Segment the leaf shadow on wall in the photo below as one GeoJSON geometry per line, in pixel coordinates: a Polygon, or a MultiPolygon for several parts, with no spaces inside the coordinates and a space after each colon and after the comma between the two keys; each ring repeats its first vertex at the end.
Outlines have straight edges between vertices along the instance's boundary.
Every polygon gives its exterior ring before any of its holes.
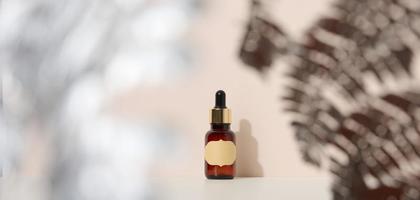
{"type": "Polygon", "coordinates": [[[245,119],[240,119],[240,125],[239,130],[236,134],[237,156],[236,166],[237,170],[237,177],[260,177],[264,176],[262,167],[258,160],[258,143],[256,139],[252,134],[252,127],[250,121],[245,119]]]}

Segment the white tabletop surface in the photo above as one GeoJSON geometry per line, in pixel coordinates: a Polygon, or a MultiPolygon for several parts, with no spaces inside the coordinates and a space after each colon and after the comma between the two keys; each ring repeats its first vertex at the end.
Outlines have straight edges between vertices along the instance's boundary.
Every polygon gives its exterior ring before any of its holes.
{"type": "Polygon", "coordinates": [[[268,200],[272,199],[281,200],[307,200],[311,199],[316,200],[326,200],[331,199],[330,190],[330,183],[327,178],[309,177],[311,178],[297,177],[290,177],[268,178],[260,177],[262,178],[236,178],[233,180],[208,180],[204,178],[200,179],[186,178],[177,178],[163,181],[159,180],[160,183],[159,192],[160,199],[187,200],[198,200],[202,199],[215,200],[235,200],[256,199],[268,200]]]}

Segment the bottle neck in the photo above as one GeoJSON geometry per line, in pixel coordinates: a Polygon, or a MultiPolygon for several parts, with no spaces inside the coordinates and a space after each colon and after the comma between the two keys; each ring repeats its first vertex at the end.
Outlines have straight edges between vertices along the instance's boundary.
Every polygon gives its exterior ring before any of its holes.
{"type": "Polygon", "coordinates": [[[211,124],[211,129],[216,130],[230,130],[230,124],[226,123],[211,123],[210,126],[211,124]]]}

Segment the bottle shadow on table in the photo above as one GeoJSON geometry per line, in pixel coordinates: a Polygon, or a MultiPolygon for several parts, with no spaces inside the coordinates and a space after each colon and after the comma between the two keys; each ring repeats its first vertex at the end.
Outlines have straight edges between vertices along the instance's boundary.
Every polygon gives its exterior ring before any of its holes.
{"type": "Polygon", "coordinates": [[[256,139],[252,134],[252,127],[250,122],[246,119],[241,119],[240,122],[239,130],[236,134],[237,157],[236,164],[236,171],[237,169],[236,176],[239,177],[261,177],[264,175],[262,167],[258,160],[258,143],[256,139]]]}

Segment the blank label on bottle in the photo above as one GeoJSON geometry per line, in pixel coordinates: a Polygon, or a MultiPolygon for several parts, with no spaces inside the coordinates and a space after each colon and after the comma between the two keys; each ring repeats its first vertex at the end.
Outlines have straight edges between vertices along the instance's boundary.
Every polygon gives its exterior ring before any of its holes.
{"type": "Polygon", "coordinates": [[[224,165],[231,165],[235,162],[236,158],[236,148],[235,144],[231,141],[226,141],[221,140],[217,141],[209,141],[205,147],[205,159],[208,164],[213,165],[223,166],[224,165]]]}

